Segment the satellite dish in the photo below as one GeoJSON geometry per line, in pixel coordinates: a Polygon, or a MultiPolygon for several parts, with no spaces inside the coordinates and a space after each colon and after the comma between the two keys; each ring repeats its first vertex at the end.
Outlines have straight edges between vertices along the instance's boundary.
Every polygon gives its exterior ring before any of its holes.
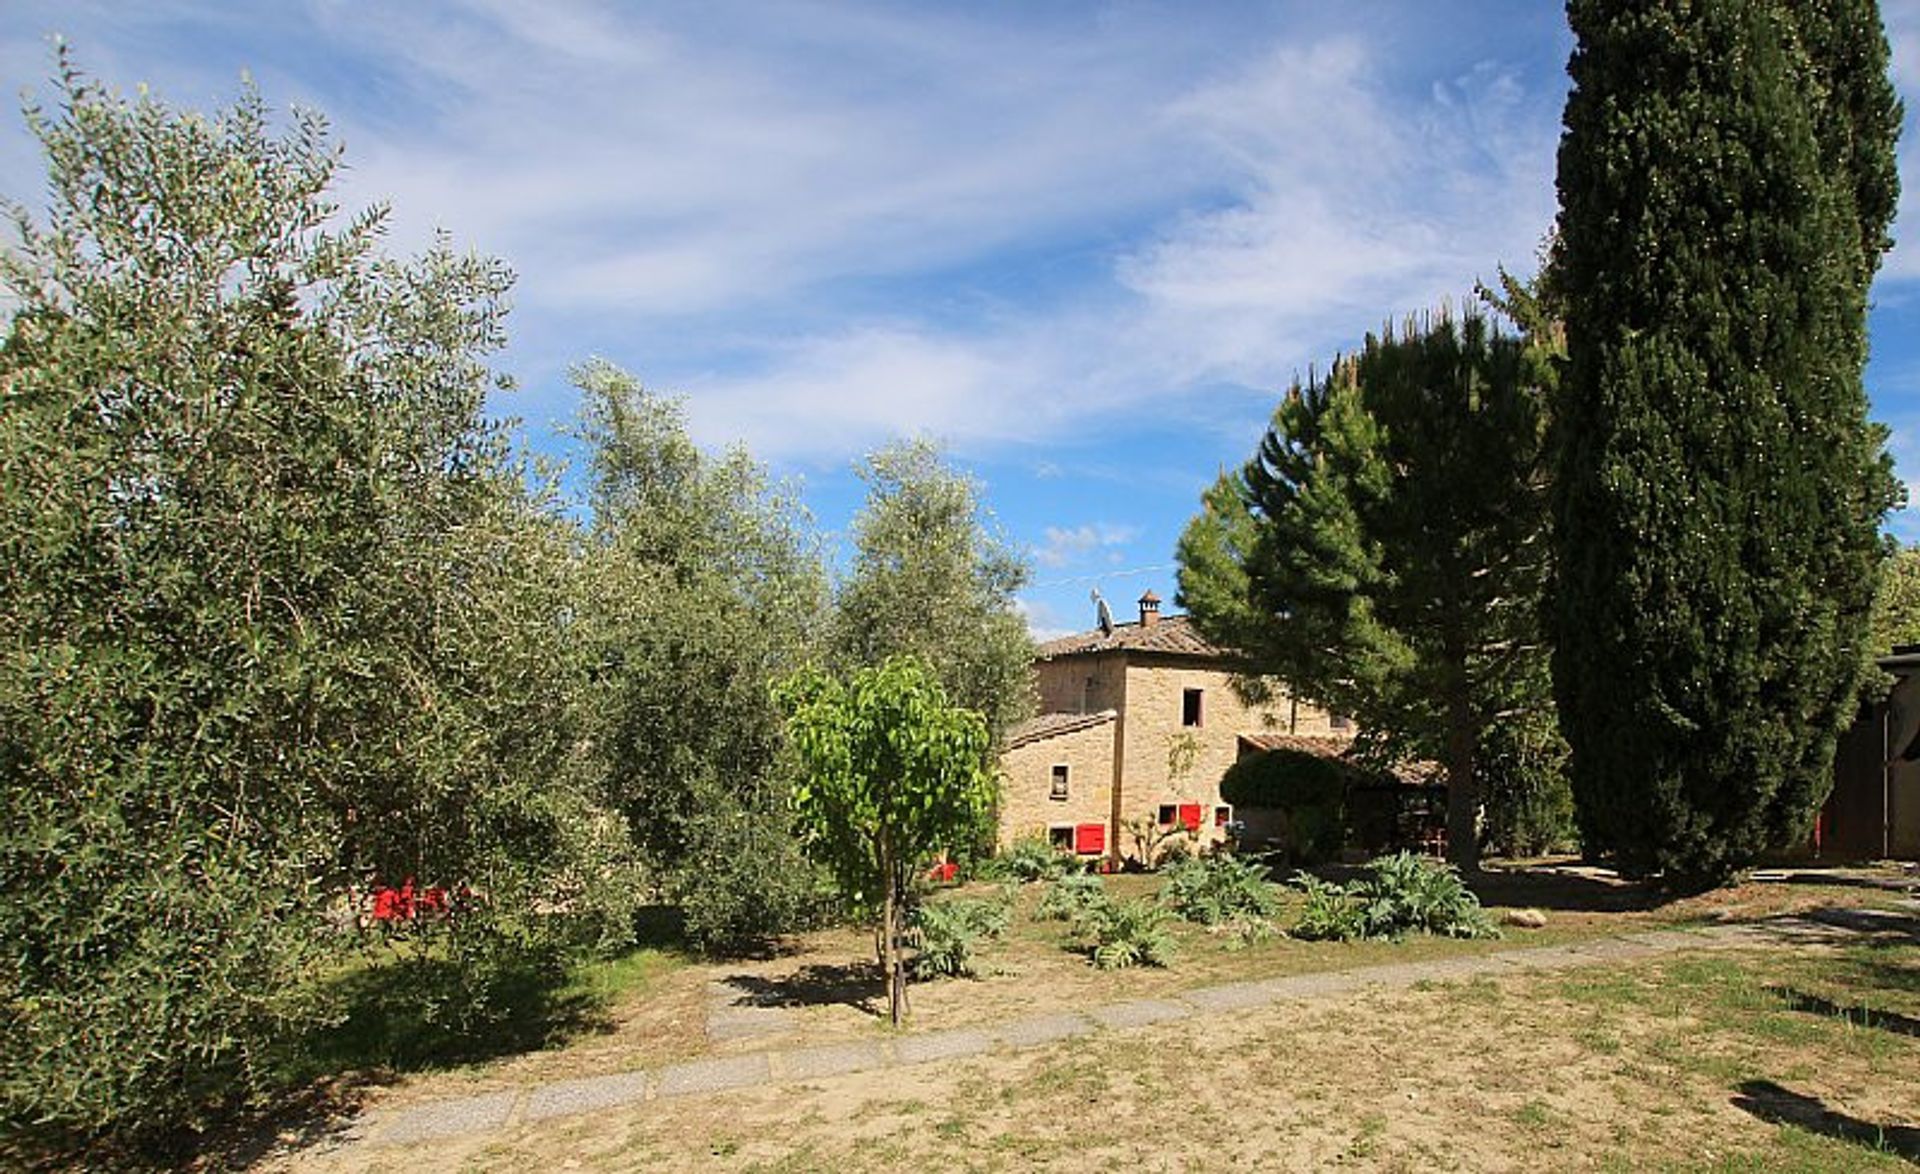
{"type": "Polygon", "coordinates": [[[1114,622],[1111,610],[1106,600],[1102,597],[1097,588],[1093,588],[1089,594],[1096,607],[1098,625],[1103,634],[1111,635],[1114,628],[1114,622]]]}

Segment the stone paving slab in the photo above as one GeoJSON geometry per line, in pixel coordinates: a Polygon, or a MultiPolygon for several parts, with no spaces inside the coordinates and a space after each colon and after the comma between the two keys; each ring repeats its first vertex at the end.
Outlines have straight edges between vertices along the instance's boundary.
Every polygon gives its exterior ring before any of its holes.
{"type": "Polygon", "coordinates": [[[1321,997],[1361,990],[1367,984],[1363,971],[1334,971],[1295,975],[1266,981],[1260,984],[1269,990],[1275,1001],[1321,997]]]}
{"type": "Polygon", "coordinates": [[[402,1111],[378,1122],[370,1132],[369,1139],[381,1144],[406,1144],[495,1129],[505,1125],[520,1095],[516,1092],[505,1092],[426,1104],[402,1111]]]}
{"type": "Polygon", "coordinates": [[[1677,930],[1660,930],[1622,935],[1622,940],[1637,942],[1656,949],[1667,950],[1708,945],[1715,940],[1699,933],[1677,930]]]}
{"type": "Polygon", "coordinates": [[[770,1054],[762,1052],[739,1056],[689,1061],[669,1066],[659,1071],[658,1095],[664,1097],[720,1091],[762,1084],[771,1079],[770,1054]]]}
{"type": "Polygon", "coordinates": [[[523,1113],[523,1119],[528,1121],[586,1112],[645,1101],[651,1083],[649,1074],[642,1070],[601,1076],[563,1080],[532,1089],[523,1113]]]}
{"type": "Polygon", "coordinates": [[[1268,1005],[1275,1001],[1276,995],[1268,981],[1257,981],[1221,985],[1186,991],[1178,997],[1204,1012],[1216,1012],[1251,1009],[1268,1005]]]}
{"type": "Polygon", "coordinates": [[[902,1036],[895,1041],[893,1050],[896,1063],[903,1065],[909,1065],[976,1056],[986,1053],[993,1047],[993,1038],[985,1031],[974,1029],[952,1029],[943,1031],[902,1036]]]}
{"type": "Polygon", "coordinates": [[[990,1030],[990,1034],[1001,1043],[1014,1048],[1027,1048],[1091,1033],[1095,1028],[1093,1021],[1077,1013],[1058,1013],[1031,1017],[1010,1022],[990,1030]]]}
{"type": "Polygon", "coordinates": [[[876,1041],[815,1046],[773,1054],[776,1079],[816,1079],[870,1070],[886,1066],[890,1061],[884,1044],[876,1041]]]}
{"type": "Polygon", "coordinates": [[[1593,964],[1594,959],[1570,946],[1535,947],[1507,957],[1508,966],[1524,970],[1542,970],[1549,971],[1565,969],[1593,964]]]}
{"type": "Polygon", "coordinates": [[[1197,1013],[1197,1009],[1190,1004],[1162,999],[1140,999],[1095,1007],[1088,1012],[1089,1017],[1102,1026],[1113,1029],[1126,1029],[1146,1026],[1157,1023],[1187,1018],[1197,1013]]]}

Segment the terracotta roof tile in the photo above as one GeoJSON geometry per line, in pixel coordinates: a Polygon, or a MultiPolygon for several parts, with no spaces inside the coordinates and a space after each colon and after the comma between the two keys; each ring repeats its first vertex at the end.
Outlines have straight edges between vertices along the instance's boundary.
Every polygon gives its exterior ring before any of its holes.
{"type": "Polygon", "coordinates": [[[1117,718],[1117,711],[1112,708],[1094,713],[1052,713],[1042,714],[1013,726],[1007,733],[1005,749],[1010,749],[1049,738],[1090,728],[1113,721],[1117,718]]]}
{"type": "MultiPolygon", "coordinates": [[[[1287,750],[1302,752],[1329,759],[1343,759],[1352,748],[1354,740],[1349,736],[1326,735],[1298,735],[1262,732],[1239,734],[1241,744],[1258,751],[1287,750]]],[[[1423,785],[1436,781],[1441,772],[1439,764],[1426,760],[1413,760],[1394,763],[1384,772],[1403,784],[1423,785]]]]}
{"type": "Polygon", "coordinates": [[[1241,733],[1238,740],[1257,751],[1293,750],[1331,759],[1342,758],[1352,748],[1353,738],[1335,735],[1301,735],[1264,733],[1241,733]]]}
{"type": "Polygon", "coordinates": [[[1160,618],[1151,624],[1129,623],[1115,625],[1111,634],[1095,630],[1059,638],[1039,645],[1036,655],[1043,660],[1063,656],[1116,651],[1139,651],[1210,657],[1225,660],[1232,659],[1232,654],[1206,640],[1186,615],[1174,615],[1160,618]]]}

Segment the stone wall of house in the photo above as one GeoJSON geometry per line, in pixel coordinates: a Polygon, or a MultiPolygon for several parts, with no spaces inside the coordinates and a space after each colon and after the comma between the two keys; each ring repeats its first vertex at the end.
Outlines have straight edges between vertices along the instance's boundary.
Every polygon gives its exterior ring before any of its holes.
{"type": "Polygon", "coordinates": [[[1108,849],[1112,849],[1110,824],[1116,720],[1108,720],[1083,729],[1075,730],[1014,747],[1001,755],[1001,809],[999,823],[999,843],[1003,849],[1019,839],[1047,835],[1049,829],[1093,822],[1108,828],[1108,849]],[[1068,767],[1068,794],[1064,800],[1052,798],[1053,768],[1058,764],[1068,767]]]}
{"type": "Polygon", "coordinates": [[[1037,662],[1036,671],[1040,713],[1097,713],[1106,709],[1119,709],[1124,703],[1125,663],[1122,653],[1068,656],[1037,662]]]}
{"type": "Polygon", "coordinates": [[[1124,850],[1134,846],[1123,825],[1146,817],[1158,822],[1162,807],[1198,804],[1202,807],[1201,841],[1210,844],[1225,837],[1217,825],[1220,779],[1239,757],[1239,735],[1266,732],[1325,734],[1336,732],[1327,713],[1280,697],[1273,705],[1257,708],[1246,705],[1232,689],[1230,673],[1216,669],[1175,664],[1133,664],[1127,668],[1125,705],[1122,711],[1122,797],[1120,817],[1124,850]],[[1186,691],[1200,690],[1200,723],[1195,726],[1184,725],[1186,691]],[[1174,762],[1174,748],[1181,747],[1181,762],[1174,762]]]}

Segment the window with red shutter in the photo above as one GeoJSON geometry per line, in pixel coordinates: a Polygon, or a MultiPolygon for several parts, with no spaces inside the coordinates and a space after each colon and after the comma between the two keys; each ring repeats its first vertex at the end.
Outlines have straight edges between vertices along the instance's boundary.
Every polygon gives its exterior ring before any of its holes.
{"type": "Polygon", "coordinates": [[[1105,825],[1097,823],[1084,823],[1075,827],[1075,852],[1081,855],[1099,855],[1105,852],[1105,825]]]}

